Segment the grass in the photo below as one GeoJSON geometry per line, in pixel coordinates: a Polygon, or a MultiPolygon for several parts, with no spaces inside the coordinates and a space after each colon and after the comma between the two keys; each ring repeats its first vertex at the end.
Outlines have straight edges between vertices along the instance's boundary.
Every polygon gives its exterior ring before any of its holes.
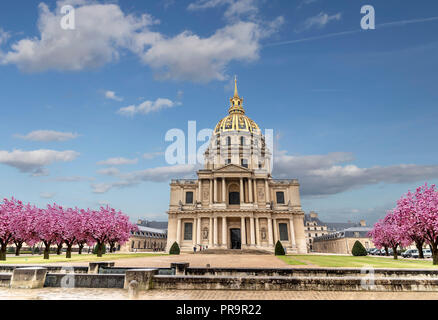
{"type": "Polygon", "coordinates": [[[126,259],[146,257],[162,256],[168,254],[152,253],[128,253],[124,254],[118,253],[112,254],[105,254],[101,257],[97,257],[97,255],[89,254],[72,254],[72,259],[66,259],[65,254],[61,255],[51,254],[48,260],[43,259],[43,255],[25,255],[16,257],[8,255],[6,261],[0,261],[0,264],[43,264],[58,263],[62,262],[66,263],[73,262],[84,262],[107,261],[111,261],[121,259],[126,259]]]}
{"type": "Polygon", "coordinates": [[[289,255],[285,256],[279,256],[280,259],[291,265],[305,265],[317,267],[351,267],[360,268],[366,266],[366,267],[381,268],[411,268],[422,269],[424,268],[433,269],[438,267],[433,265],[431,260],[412,260],[399,257],[398,261],[391,258],[368,256],[361,257],[330,255],[289,255]]]}

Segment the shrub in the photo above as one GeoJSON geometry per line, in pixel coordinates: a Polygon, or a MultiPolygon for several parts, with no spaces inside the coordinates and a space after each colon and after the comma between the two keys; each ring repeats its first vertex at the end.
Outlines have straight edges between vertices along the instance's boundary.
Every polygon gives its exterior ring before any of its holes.
{"type": "Polygon", "coordinates": [[[174,242],[169,251],[169,254],[172,255],[178,255],[180,254],[180,250],[179,246],[177,242],[174,242]]]}
{"type": "Polygon", "coordinates": [[[352,255],[355,256],[365,256],[367,255],[367,251],[366,250],[360,241],[356,241],[352,249],[352,255]]]}
{"type": "MultiPolygon", "coordinates": [[[[92,252],[93,254],[97,254],[97,250],[98,246],[96,244],[93,248],[92,252]]],[[[102,254],[106,254],[106,247],[107,246],[103,245],[102,254]]]]}
{"type": "Polygon", "coordinates": [[[275,255],[285,255],[285,251],[280,241],[277,241],[276,245],[275,246],[275,255]]]}

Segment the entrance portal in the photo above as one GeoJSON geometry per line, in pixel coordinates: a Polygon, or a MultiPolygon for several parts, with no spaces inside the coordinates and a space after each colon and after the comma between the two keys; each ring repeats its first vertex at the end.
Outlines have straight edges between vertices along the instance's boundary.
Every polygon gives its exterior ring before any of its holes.
{"type": "Polygon", "coordinates": [[[241,249],[241,233],[240,229],[230,229],[231,241],[231,249],[241,249]]]}

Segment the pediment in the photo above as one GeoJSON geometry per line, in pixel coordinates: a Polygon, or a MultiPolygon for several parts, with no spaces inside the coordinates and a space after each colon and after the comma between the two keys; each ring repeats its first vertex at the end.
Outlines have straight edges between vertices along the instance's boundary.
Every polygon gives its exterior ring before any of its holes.
{"type": "Polygon", "coordinates": [[[212,171],[217,173],[226,172],[237,172],[250,173],[252,172],[250,169],[240,166],[233,164],[229,164],[217,169],[212,171]]]}

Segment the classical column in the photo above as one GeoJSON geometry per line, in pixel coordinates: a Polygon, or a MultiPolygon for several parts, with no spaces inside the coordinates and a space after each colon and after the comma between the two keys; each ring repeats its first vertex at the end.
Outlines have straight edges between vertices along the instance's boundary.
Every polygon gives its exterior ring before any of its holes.
{"type": "Polygon", "coordinates": [[[209,195],[209,203],[212,204],[213,202],[213,182],[211,178],[209,181],[210,192],[209,195]]]}
{"type": "Polygon", "coordinates": [[[192,232],[192,240],[194,247],[197,243],[197,238],[196,240],[197,230],[197,219],[195,218],[193,219],[192,232]]]}
{"type": "Polygon", "coordinates": [[[255,244],[255,233],[254,218],[252,217],[250,217],[250,240],[251,246],[254,246],[255,244]]]}
{"type": "Polygon", "coordinates": [[[260,229],[259,218],[255,218],[256,224],[256,242],[257,246],[260,246],[261,242],[260,244],[260,229]]]}
{"type": "Polygon", "coordinates": [[[294,225],[293,218],[294,217],[290,218],[289,222],[290,232],[292,247],[296,247],[296,242],[295,238],[294,225]]]}
{"type": "Polygon", "coordinates": [[[240,202],[241,204],[244,203],[244,194],[243,189],[244,191],[243,186],[243,178],[240,178],[240,202]]]}
{"type": "Polygon", "coordinates": [[[197,221],[197,243],[200,244],[202,243],[201,232],[201,218],[198,218],[197,221]]]}
{"type": "Polygon", "coordinates": [[[253,198],[252,196],[253,192],[252,183],[252,179],[250,178],[248,178],[248,182],[249,196],[249,202],[251,203],[253,202],[253,198]]]}
{"type": "Polygon", "coordinates": [[[214,217],[214,226],[213,233],[214,247],[217,247],[218,245],[218,218],[216,217],[214,217]]]}
{"type": "Polygon", "coordinates": [[[177,226],[176,241],[180,247],[181,245],[181,218],[176,218],[178,219],[177,224],[177,226]]]}
{"type": "Polygon", "coordinates": [[[214,194],[214,203],[217,203],[218,202],[217,191],[218,190],[217,187],[217,178],[214,178],[214,192],[213,190],[214,194]]]}
{"type": "Polygon", "coordinates": [[[227,224],[226,217],[222,217],[222,247],[223,245],[226,249],[227,247],[227,224]]]}
{"type": "Polygon", "coordinates": [[[212,247],[213,245],[213,218],[210,217],[209,222],[209,247],[212,247]]]}
{"type": "Polygon", "coordinates": [[[268,181],[266,178],[265,183],[265,192],[266,202],[269,203],[270,203],[271,199],[270,201],[270,193],[268,181]]]}
{"type": "Polygon", "coordinates": [[[269,217],[267,220],[268,220],[268,236],[269,246],[273,246],[273,237],[272,222],[272,218],[269,217]]]}
{"type": "Polygon", "coordinates": [[[258,203],[257,187],[257,179],[254,179],[253,183],[254,187],[254,202],[257,203],[258,203]]]}
{"type": "Polygon", "coordinates": [[[198,179],[198,202],[202,202],[202,183],[201,179],[198,179]]]}
{"type": "Polygon", "coordinates": [[[246,245],[246,228],[245,217],[241,217],[241,243],[242,245],[246,245]]]}
{"type": "Polygon", "coordinates": [[[273,223],[274,237],[274,243],[277,243],[278,239],[279,241],[278,232],[277,219],[273,219],[273,223]]]}
{"type": "Polygon", "coordinates": [[[222,203],[226,203],[226,187],[225,178],[222,178],[222,203]]]}

